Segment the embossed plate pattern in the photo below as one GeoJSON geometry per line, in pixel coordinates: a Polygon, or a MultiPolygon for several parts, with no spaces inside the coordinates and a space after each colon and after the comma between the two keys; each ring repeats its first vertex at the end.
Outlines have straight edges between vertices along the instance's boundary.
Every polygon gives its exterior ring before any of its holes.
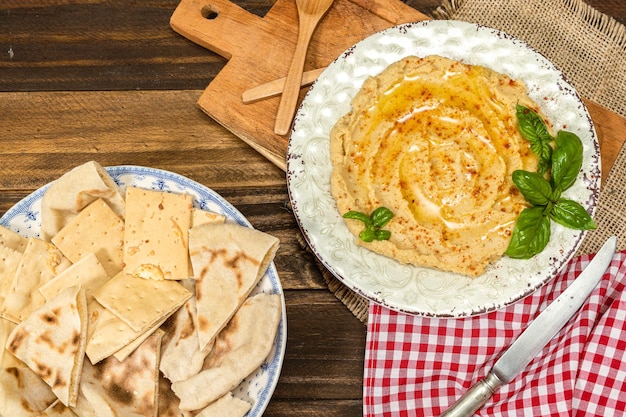
{"type": "MultiPolygon", "coordinates": [[[[116,166],[106,168],[116,183],[124,189],[128,186],[190,194],[194,197],[194,206],[200,208],[224,215],[230,221],[248,227],[252,227],[248,220],[234,207],[214,191],[200,184],[180,175],[166,171],[138,166],[116,166]]],[[[275,265],[272,263],[253,291],[253,295],[260,292],[280,294],[282,302],[282,313],[276,338],[272,350],[263,365],[243,381],[232,393],[237,396],[252,403],[252,407],[245,416],[250,417],[261,417],[270,400],[278,381],[285,352],[287,327],[284,295],[275,265]]],[[[23,199],[5,213],[0,220],[0,224],[27,237],[38,237],[41,224],[41,200],[48,184],[23,199]]]]}
{"type": "Polygon", "coordinates": [[[573,87],[553,64],[525,43],[498,30],[460,21],[437,21],[433,20],[397,26],[371,36],[345,51],[323,72],[310,89],[297,113],[289,143],[287,159],[287,182],[294,213],[311,248],[324,265],[349,288],[363,296],[392,309],[412,314],[431,316],[460,317],[483,313],[504,307],[531,293],[555,276],[574,254],[581,243],[585,233],[553,225],[551,239],[545,251],[529,260],[519,260],[503,257],[482,275],[473,279],[455,274],[402,264],[358,246],[341,218],[330,191],[331,165],[329,151],[329,132],[339,118],[351,110],[351,101],[367,77],[377,75],[390,64],[410,55],[423,56],[436,54],[470,64],[484,66],[526,83],[529,95],[539,106],[555,127],[576,133],[582,139],[584,147],[583,168],[575,185],[565,193],[566,197],[577,200],[593,215],[598,198],[600,183],[600,162],[599,145],[591,119],[583,103],[573,87]]]}

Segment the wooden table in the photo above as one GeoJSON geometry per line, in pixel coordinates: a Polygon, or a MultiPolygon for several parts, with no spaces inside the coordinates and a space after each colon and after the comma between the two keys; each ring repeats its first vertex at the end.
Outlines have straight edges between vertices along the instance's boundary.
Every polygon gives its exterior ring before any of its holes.
{"type": "MultiPolygon", "coordinates": [[[[224,65],[226,60],[174,33],[168,22],[178,3],[174,0],[111,1],[48,0],[11,0],[0,5],[0,214],[30,193],[80,163],[95,159],[104,166],[128,164],[155,167],[179,173],[212,188],[232,203],[258,228],[280,238],[281,246],[275,262],[285,291],[288,320],[287,350],[281,377],[265,416],[362,416],[362,379],[366,329],[328,290],[314,259],[300,244],[298,227],[290,210],[284,172],[204,114],[195,104],[203,90],[224,65]]],[[[626,3],[620,0],[589,0],[593,6],[626,24],[626,3]]],[[[262,16],[273,5],[271,0],[239,0],[237,4],[262,16]]],[[[427,14],[439,6],[440,0],[409,0],[408,4],[427,14]]]]}

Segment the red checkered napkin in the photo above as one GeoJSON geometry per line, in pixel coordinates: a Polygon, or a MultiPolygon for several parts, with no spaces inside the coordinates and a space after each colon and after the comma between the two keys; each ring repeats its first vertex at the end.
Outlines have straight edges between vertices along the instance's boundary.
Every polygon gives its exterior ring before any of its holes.
{"type": "MultiPolygon", "coordinates": [[[[593,256],[582,256],[574,259],[560,275],[530,296],[506,308],[476,317],[453,319],[416,317],[395,312],[374,303],[370,304],[364,378],[364,416],[386,417],[437,416],[480,379],[484,378],[498,358],[534,318],[574,280],[593,256]]],[[[616,253],[600,283],[580,310],[530,364],[527,368],[510,383],[502,386],[477,414],[481,416],[623,416],[626,409],[626,266],[626,251],[616,253]]]]}

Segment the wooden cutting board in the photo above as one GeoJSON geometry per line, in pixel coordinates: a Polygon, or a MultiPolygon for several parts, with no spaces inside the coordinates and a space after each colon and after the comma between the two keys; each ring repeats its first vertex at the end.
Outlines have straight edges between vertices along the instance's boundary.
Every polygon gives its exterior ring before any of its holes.
{"type": "MultiPolygon", "coordinates": [[[[242,93],[250,88],[286,76],[297,41],[298,21],[295,0],[278,0],[263,18],[247,11],[229,0],[182,0],[172,15],[170,23],[173,29],[181,35],[227,59],[227,63],[202,94],[198,102],[203,111],[285,171],[288,136],[278,136],[272,132],[280,97],[274,97],[247,104],[243,104],[242,93]]],[[[430,18],[399,0],[336,0],[317,28],[311,41],[304,70],[320,68],[328,65],[347,48],[368,36],[386,28],[403,23],[430,18]]],[[[626,137],[626,119],[592,102],[587,101],[588,108],[595,123],[602,146],[603,178],[607,175],[626,137]]],[[[300,102],[307,91],[303,88],[300,95],[300,102]]]]}

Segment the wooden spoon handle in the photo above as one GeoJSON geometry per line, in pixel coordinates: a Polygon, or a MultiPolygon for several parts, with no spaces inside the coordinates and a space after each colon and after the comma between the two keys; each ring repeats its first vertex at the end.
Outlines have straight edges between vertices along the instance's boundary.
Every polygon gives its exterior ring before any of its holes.
{"type": "Polygon", "coordinates": [[[300,23],[296,48],[288,71],[279,105],[275,122],[274,132],[279,135],[284,135],[289,132],[295,111],[300,89],[305,60],[310,40],[317,23],[316,21],[311,23],[308,19],[303,19],[300,23]]]}
{"type": "MultiPolygon", "coordinates": [[[[258,85],[247,90],[242,93],[242,101],[246,104],[259,100],[275,96],[281,94],[284,88],[286,77],[284,77],[262,84],[258,85]]],[[[303,72],[301,82],[301,88],[314,82],[325,69],[325,67],[303,72]]]]}

